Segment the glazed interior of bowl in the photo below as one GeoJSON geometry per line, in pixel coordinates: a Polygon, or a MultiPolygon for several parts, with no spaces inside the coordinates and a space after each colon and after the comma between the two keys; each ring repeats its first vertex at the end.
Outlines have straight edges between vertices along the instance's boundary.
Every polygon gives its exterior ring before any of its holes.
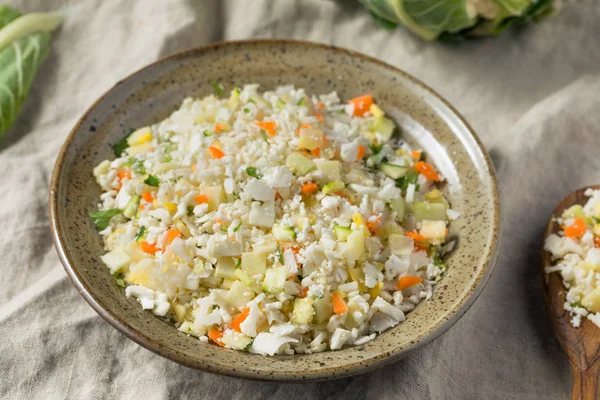
{"type": "Polygon", "coordinates": [[[177,362],[207,371],[248,378],[272,380],[317,380],[356,374],[399,358],[431,341],[455,322],[474,301],[490,274],[497,251],[499,208],[496,184],[489,159],[471,130],[457,113],[433,92],[410,76],[380,62],[358,54],[322,45],[290,41],[250,41],[219,44],[178,54],[149,66],[120,82],[88,110],[69,137],[58,159],[51,186],[50,209],[54,237],[60,257],[74,283],[85,298],[107,321],[140,344],[177,362]],[[366,93],[372,94],[378,103],[399,125],[405,138],[425,151],[428,158],[447,179],[446,193],[454,209],[462,213],[461,217],[450,225],[450,234],[459,239],[457,248],[447,259],[449,267],[431,300],[422,303],[408,315],[406,321],[364,345],[309,355],[265,357],[221,348],[201,342],[176,330],[172,324],[142,309],[134,298],[128,300],[100,260],[104,245],[87,214],[98,205],[100,190],[92,175],[92,169],[102,160],[113,157],[111,146],[132,129],[157,122],[167,117],[188,96],[201,97],[212,93],[214,80],[221,82],[228,92],[235,85],[258,83],[265,89],[291,84],[305,88],[309,94],[324,94],[335,90],[343,100],[366,93]]]}

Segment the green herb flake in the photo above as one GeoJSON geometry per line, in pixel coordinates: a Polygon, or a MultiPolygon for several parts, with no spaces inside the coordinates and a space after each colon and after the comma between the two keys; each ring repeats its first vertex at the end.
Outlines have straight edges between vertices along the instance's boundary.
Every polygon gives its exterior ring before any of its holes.
{"type": "Polygon", "coordinates": [[[407,175],[396,180],[396,186],[402,189],[403,190],[407,190],[409,185],[412,184],[416,185],[415,190],[418,191],[419,189],[418,178],[419,174],[414,171],[410,171],[407,175]]]}
{"type": "Polygon", "coordinates": [[[131,135],[134,131],[135,130],[130,130],[125,136],[112,146],[115,156],[120,157],[125,151],[129,146],[127,140],[131,135]]]}
{"type": "Polygon", "coordinates": [[[433,264],[437,267],[443,270],[447,269],[447,265],[441,257],[437,256],[436,255],[433,259],[433,264]]]}
{"type": "Polygon", "coordinates": [[[217,81],[213,81],[212,85],[217,95],[217,96],[222,97],[224,94],[224,87],[221,83],[217,81]]]}
{"type": "Polygon", "coordinates": [[[297,106],[306,106],[306,102],[304,97],[302,98],[297,102],[297,106]]]}
{"type": "Polygon", "coordinates": [[[143,183],[150,186],[157,187],[158,187],[160,183],[159,178],[153,175],[149,175],[144,181],[143,183]]]}
{"type": "Polygon", "coordinates": [[[250,176],[259,179],[261,178],[261,175],[258,173],[256,168],[254,167],[247,167],[246,169],[246,173],[250,176]]]}
{"type": "Polygon", "coordinates": [[[269,143],[267,134],[265,130],[264,129],[260,129],[260,133],[263,138],[263,140],[267,143],[269,143]]]}
{"type": "Polygon", "coordinates": [[[98,211],[90,213],[89,214],[93,221],[97,230],[101,231],[107,228],[111,219],[115,216],[121,213],[121,209],[110,209],[108,210],[98,211]]]}
{"type": "Polygon", "coordinates": [[[242,109],[243,112],[247,114],[248,113],[250,112],[249,108],[245,107],[242,109]]]}
{"type": "Polygon", "coordinates": [[[212,136],[212,133],[207,130],[204,130],[203,132],[203,136],[205,137],[209,137],[212,136]]]}
{"type": "Polygon", "coordinates": [[[189,334],[190,333],[192,332],[192,331],[190,326],[189,325],[187,329],[189,334]]]}
{"type": "Polygon", "coordinates": [[[144,238],[146,232],[146,228],[145,226],[141,226],[134,239],[139,242],[142,238],[144,238]]]}
{"type": "Polygon", "coordinates": [[[222,231],[227,233],[228,231],[228,227],[226,226],[222,226],[220,227],[221,231],[222,231]]]}
{"type": "Polygon", "coordinates": [[[117,272],[112,276],[115,278],[117,285],[121,287],[125,287],[126,285],[125,281],[124,280],[124,276],[121,272],[117,272]]]}
{"type": "Polygon", "coordinates": [[[277,251],[279,259],[279,261],[283,266],[284,262],[283,253],[281,245],[278,245],[277,247],[277,251]]]}
{"type": "Polygon", "coordinates": [[[373,154],[379,154],[383,148],[383,144],[379,145],[373,145],[369,146],[370,149],[373,154]]]}
{"type": "Polygon", "coordinates": [[[187,206],[186,211],[187,209],[187,215],[190,216],[194,215],[194,207],[192,206],[187,206]]]}
{"type": "Polygon", "coordinates": [[[242,258],[238,258],[236,261],[235,265],[235,269],[236,269],[240,268],[242,260],[240,259],[242,258]]]}

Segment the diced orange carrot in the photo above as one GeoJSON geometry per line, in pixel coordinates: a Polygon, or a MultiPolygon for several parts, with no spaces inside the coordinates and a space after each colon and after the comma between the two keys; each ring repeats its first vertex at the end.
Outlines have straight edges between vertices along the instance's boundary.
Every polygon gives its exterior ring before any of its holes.
{"type": "Polygon", "coordinates": [[[299,254],[301,248],[298,244],[290,243],[282,243],[282,248],[285,250],[290,249],[295,254],[299,254]]]}
{"type": "Polygon", "coordinates": [[[295,296],[298,298],[303,298],[307,297],[308,291],[308,287],[303,287],[300,292],[295,296]]]}
{"type": "Polygon", "coordinates": [[[153,244],[151,244],[145,241],[141,241],[140,243],[142,250],[143,251],[150,254],[155,254],[160,249],[153,244]]]}
{"type": "Polygon", "coordinates": [[[414,241],[419,242],[426,242],[426,238],[422,235],[416,232],[405,232],[404,235],[413,239],[414,241]]]}
{"type": "Polygon", "coordinates": [[[275,128],[277,124],[273,121],[257,121],[253,123],[263,129],[271,136],[276,136],[275,128]]]}
{"type": "Polygon", "coordinates": [[[300,134],[300,129],[307,129],[311,127],[311,125],[309,124],[302,124],[296,131],[296,136],[299,136],[300,134]]]}
{"type": "Polygon", "coordinates": [[[379,227],[381,219],[381,215],[378,215],[374,221],[367,220],[366,225],[368,226],[367,227],[372,234],[375,234],[379,229],[379,227]]]}
{"type": "Polygon", "coordinates": [[[139,206],[139,208],[140,210],[144,210],[145,208],[145,204],[141,203],[139,206]]]}
{"type": "Polygon", "coordinates": [[[595,247],[600,247],[600,237],[594,237],[594,241],[595,247]]]}
{"type": "Polygon", "coordinates": [[[342,314],[348,311],[348,308],[346,304],[340,295],[336,292],[334,292],[332,296],[332,298],[333,310],[335,314],[342,314]]]}
{"type": "Polygon", "coordinates": [[[313,149],[311,152],[312,155],[316,157],[320,157],[320,147],[316,147],[318,148],[313,149]]]}
{"type": "Polygon", "coordinates": [[[222,150],[217,147],[213,146],[209,146],[208,148],[211,154],[212,158],[216,159],[220,159],[225,156],[225,154],[222,150]]]}
{"type": "Polygon", "coordinates": [[[249,315],[250,309],[251,308],[247,307],[242,310],[240,314],[234,318],[233,319],[230,325],[232,329],[236,330],[237,332],[241,332],[241,328],[240,326],[244,321],[247,317],[249,315]]]}
{"type": "Polygon", "coordinates": [[[423,278],[415,276],[405,276],[403,277],[402,277],[398,280],[397,285],[398,290],[403,290],[411,287],[421,283],[423,280],[423,278]]]}
{"type": "Polygon", "coordinates": [[[419,173],[423,175],[427,178],[433,181],[440,181],[440,179],[439,175],[434,168],[429,164],[425,162],[421,161],[415,163],[414,167],[419,173]]]}
{"type": "Polygon", "coordinates": [[[353,202],[351,198],[346,194],[341,191],[337,191],[339,192],[334,192],[334,194],[342,198],[344,198],[351,204],[353,204],[353,202]]]}
{"type": "Polygon", "coordinates": [[[131,179],[131,175],[128,171],[122,170],[121,169],[118,173],[119,180],[122,181],[126,179],[131,179]]]}
{"type": "Polygon", "coordinates": [[[208,198],[207,196],[203,194],[199,194],[199,195],[194,196],[194,200],[197,204],[201,204],[208,203],[208,198]]]}
{"type": "Polygon", "coordinates": [[[350,100],[349,103],[354,105],[354,109],[353,114],[355,116],[363,117],[366,112],[369,111],[370,107],[373,103],[373,99],[371,95],[363,95],[350,100]]]}
{"type": "Polygon", "coordinates": [[[318,110],[322,110],[324,106],[324,103],[320,101],[317,104],[317,106],[318,110]]]}
{"type": "Polygon", "coordinates": [[[151,192],[147,191],[142,193],[142,199],[147,202],[150,203],[152,203],[154,199],[154,198],[151,192]]]}
{"type": "Polygon", "coordinates": [[[197,167],[195,164],[191,166],[192,171],[195,172],[196,172],[197,167]]]}
{"type": "Polygon", "coordinates": [[[411,152],[412,157],[416,159],[419,159],[421,156],[421,151],[415,150],[411,152]]]}
{"type": "Polygon", "coordinates": [[[427,247],[420,244],[414,244],[413,252],[427,252],[427,247]]]}
{"type": "Polygon", "coordinates": [[[207,334],[210,339],[217,344],[222,347],[224,347],[225,346],[221,340],[222,336],[223,336],[223,332],[216,328],[212,328],[207,334]]]}
{"type": "Polygon", "coordinates": [[[181,232],[178,229],[172,228],[167,231],[163,240],[163,244],[165,248],[166,247],[170,245],[173,241],[175,239],[181,236],[181,232]]]}
{"type": "Polygon", "coordinates": [[[358,150],[356,160],[361,160],[365,157],[366,153],[366,149],[364,145],[360,144],[358,147],[358,150]]]}
{"type": "Polygon", "coordinates": [[[318,192],[319,188],[317,184],[313,182],[309,182],[302,185],[301,188],[302,193],[306,195],[313,194],[317,192],[318,192]]]}
{"type": "Polygon", "coordinates": [[[564,232],[567,237],[574,238],[578,238],[583,236],[583,235],[586,231],[586,225],[584,220],[580,218],[575,218],[573,224],[572,224],[564,229],[564,232]]]}
{"type": "Polygon", "coordinates": [[[314,115],[318,120],[319,122],[323,122],[324,118],[322,114],[320,113],[315,113],[314,115]]]}
{"type": "Polygon", "coordinates": [[[215,124],[215,133],[218,133],[222,131],[225,127],[223,124],[215,124]]]}

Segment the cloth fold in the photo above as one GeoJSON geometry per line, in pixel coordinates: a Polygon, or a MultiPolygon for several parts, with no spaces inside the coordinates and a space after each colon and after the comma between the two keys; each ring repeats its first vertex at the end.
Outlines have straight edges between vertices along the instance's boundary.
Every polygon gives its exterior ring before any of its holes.
{"type": "Polygon", "coordinates": [[[386,31],[377,26],[356,0],[205,0],[123,1],[115,0],[15,0],[7,2],[23,11],[63,9],[67,15],[63,26],[54,36],[51,52],[39,73],[17,123],[0,143],[0,284],[0,371],[0,397],[13,399],[200,398],[252,399],[265,398],[310,399],[318,398],[535,399],[566,399],[571,388],[569,366],[551,330],[542,299],[539,254],[543,229],[556,203],[571,190],[600,181],[600,132],[600,45],[600,3],[593,0],[567,1],[561,14],[540,24],[489,39],[456,44],[426,43],[401,29],[386,31]],[[182,367],[143,349],[110,327],[89,307],[67,279],[52,245],[46,206],[49,177],[61,144],[82,113],[119,79],[167,54],[219,40],[245,39],[255,37],[297,38],[335,44],[375,56],[414,75],[443,95],[463,113],[487,146],[497,167],[502,195],[504,234],[498,265],[483,293],[466,315],[443,336],[417,353],[377,371],[351,378],[303,385],[252,382],[208,374],[182,367]]]}

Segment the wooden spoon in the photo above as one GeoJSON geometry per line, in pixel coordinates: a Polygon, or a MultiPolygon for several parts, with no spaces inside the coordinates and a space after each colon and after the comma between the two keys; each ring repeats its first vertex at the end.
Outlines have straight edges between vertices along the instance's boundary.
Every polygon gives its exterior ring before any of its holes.
{"type": "MultiPolygon", "coordinates": [[[[546,302],[555,332],[561,345],[567,354],[573,372],[574,380],[572,399],[586,400],[591,399],[600,399],[599,385],[600,373],[600,328],[586,318],[582,318],[580,328],[574,328],[570,322],[572,317],[564,309],[566,291],[562,283],[562,279],[559,273],[546,274],[543,270],[544,267],[552,265],[548,251],[542,250],[542,264],[543,284],[546,302]]],[[[600,189],[600,185],[582,188],[572,193],[559,203],[555,210],[544,234],[544,240],[551,234],[560,231],[559,225],[554,221],[554,217],[561,216],[564,210],[575,204],[584,205],[589,198],[583,194],[588,188],[595,189],[600,189]]]]}

